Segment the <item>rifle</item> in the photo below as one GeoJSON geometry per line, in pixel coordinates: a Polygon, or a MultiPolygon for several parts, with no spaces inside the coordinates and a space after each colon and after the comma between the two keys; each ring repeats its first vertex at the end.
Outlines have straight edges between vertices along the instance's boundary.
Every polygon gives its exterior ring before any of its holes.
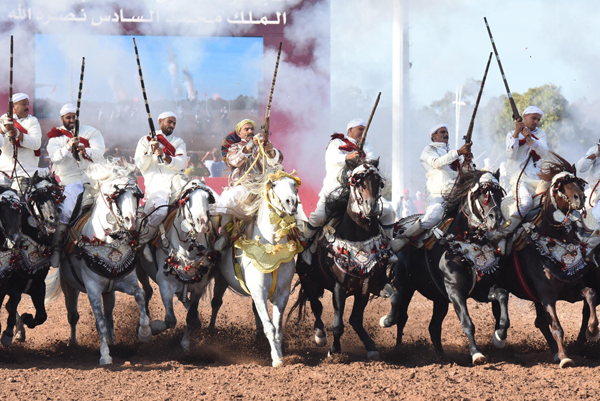
{"type": "Polygon", "coordinates": [[[278,52],[274,73],[273,79],[266,111],[265,116],[265,120],[264,124],[261,128],[265,136],[265,141],[268,140],[269,131],[270,123],[270,114],[273,94],[276,81],[277,74],[282,48],[282,42],[280,42],[278,52]]]}
{"type": "Polygon", "coordinates": [[[12,100],[13,94],[13,37],[11,34],[10,45],[10,62],[9,85],[9,99],[7,116],[11,123],[13,122],[14,107],[13,98],[12,100]]]}
{"type": "MultiPolygon", "coordinates": [[[[472,136],[474,125],[476,115],[487,76],[492,57],[491,51],[490,53],[484,74],[479,92],[476,101],[471,120],[466,134],[463,138],[466,144],[472,143],[472,136]]],[[[464,168],[466,165],[469,169],[468,164],[472,159],[473,155],[471,154],[464,158],[462,167],[464,168]]]]}
{"type": "MultiPolygon", "coordinates": [[[[82,57],[82,62],[80,78],[78,97],[77,104],[76,112],[75,121],[73,132],[73,138],[79,138],[79,124],[80,106],[82,94],[82,89],[84,73],[85,63],[85,57],[82,57]]],[[[80,160],[79,151],[77,147],[72,147],[72,153],[74,158],[79,164],[80,160]]]]}
{"type": "MultiPolygon", "coordinates": [[[[150,135],[153,140],[157,140],[157,136],[155,130],[155,129],[151,115],[146,93],[142,72],[140,60],[135,38],[133,40],[136,56],[141,85],[147,114],[150,131],[150,135]]],[[[160,156],[158,156],[158,164],[164,164],[164,159],[160,156]]]]}
{"type": "Polygon", "coordinates": [[[487,29],[493,48],[499,67],[504,83],[513,114],[513,120],[521,121],[521,117],[519,113],[513,98],[510,90],[508,84],[498,53],[489,25],[485,16],[484,19],[487,29]]]}
{"type": "Polygon", "coordinates": [[[363,151],[364,146],[366,139],[368,130],[370,126],[373,117],[379,102],[381,94],[381,92],[379,92],[376,101],[369,118],[363,134],[358,145],[358,151],[360,155],[363,151]]]}

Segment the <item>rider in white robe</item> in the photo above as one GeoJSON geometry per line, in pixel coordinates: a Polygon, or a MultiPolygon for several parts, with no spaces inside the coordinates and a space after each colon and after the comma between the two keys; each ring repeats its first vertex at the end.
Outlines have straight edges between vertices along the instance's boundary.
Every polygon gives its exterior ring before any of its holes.
{"type": "Polygon", "coordinates": [[[91,163],[101,163],[104,159],[105,144],[102,134],[96,129],[90,126],[79,126],[79,137],[74,139],[72,131],[75,125],[76,106],[72,104],[65,104],[60,111],[63,126],[53,128],[48,134],[47,150],[53,165],[53,170],[60,181],[65,198],[59,207],[60,211],[60,219],[58,227],[53,238],[54,251],[51,260],[51,265],[57,268],[60,258],[60,244],[72,215],[79,195],[84,191],[84,184],[91,182],[85,173],[85,171],[91,163]],[[77,149],[80,161],[76,161],[73,155],[73,148],[77,149]]]}
{"type": "MultiPolygon", "coordinates": [[[[142,174],[144,181],[146,202],[144,206],[144,213],[147,217],[147,224],[141,233],[139,239],[140,245],[147,244],[154,236],[159,226],[166,216],[171,195],[178,190],[182,182],[181,177],[184,173],[187,162],[186,144],[182,139],[173,135],[177,118],[175,114],[171,112],[160,113],[158,121],[160,130],[156,132],[157,139],[153,140],[150,136],[144,136],[138,142],[135,154],[135,164],[142,174]],[[158,156],[163,158],[164,164],[159,164],[158,156]]],[[[148,261],[152,261],[152,256],[148,247],[144,247],[144,255],[148,261]]]]}
{"type": "Polygon", "coordinates": [[[517,121],[515,130],[508,133],[506,138],[507,170],[507,177],[510,183],[513,196],[517,199],[518,205],[513,206],[510,217],[502,231],[504,235],[512,234],[524,217],[533,207],[533,197],[542,181],[539,177],[541,160],[549,151],[545,132],[538,127],[544,112],[536,106],[529,106],[523,111],[523,121],[517,121]]]}
{"type": "MultiPolygon", "coordinates": [[[[367,159],[376,159],[375,153],[371,145],[365,141],[362,156],[358,151],[358,141],[362,138],[366,125],[364,120],[358,118],[349,122],[346,127],[347,135],[339,134],[334,134],[328,145],[325,155],[326,167],[326,175],[323,181],[323,186],[319,194],[319,200],[314,211],[311,213],[307,223],[304,228],[303,236],[305,241],[313,237],[316,232],[327,222],[326,205],[327,196],[336,190],[341,186],[339,182],[340,174],[346,165],[346,160],[351,160],[360,157],[364,157],[367,159]]],[[[392,238],[393,225],[396,217],[394,209],[389,201],[382,198],[382,213],[379,219],[387,235],[392,238]]],[[[305,261],[310,264],[312,259],[312,255],[309,248],[302,255],[305,261]]]]}
{"type": "Polygon", "coordinates": [[[594,227],[594,231],[587,241],[588,249],[592,249],[600,244],[600,179],[600,143],[589,148],[585,155],[576,163],[577,172],[581,174],[588,173],[588,181],[591,186],[592,193],[590,193],[590,199],[596,199],[592,209],[592,213],[598,224],[594,227]]]}
{"type": "MultiPolygon", "coordinates": [[[[22,176],[27,177],[32,176],[38,168],[42,133],[40,125],[36,117],[29,115],[29,99],[28,95],[21,93],[13,94],[14,109],[13,120],[11,121],[6,113],[0,117],[0,131],[2,136],[0,160],[0,168],[4,177],[11,176],[14,170],[14,176],[22,176]],[[17,163],[15,168],[15,161],[13,157],[13,147],[12,138],[16,138],[17,144],[17,163]]],[[[8,182],[5,178],[4,183],[8,182]]]]}
{"type": "Polygon", "coordinates": [[[393,250],[397,251],[410,242],[410,238],[417,236],[434,227],[442,220],[445,210],[443,204],[445,195],[450,192],[458,176],[461,166],[460,156],[465,156],[471,153],[471,144],[464,144],[459,150],[450,150],[448,146],[449,134],[447,124],[433,126],[429,133],[432,143],[426,146],[421,154],[420,161],[426,172],[427,181],[426,186],[427,192],[426,211],[422,218],[418,219],[410,226],[396,239],[392,243],[393,250]]]}

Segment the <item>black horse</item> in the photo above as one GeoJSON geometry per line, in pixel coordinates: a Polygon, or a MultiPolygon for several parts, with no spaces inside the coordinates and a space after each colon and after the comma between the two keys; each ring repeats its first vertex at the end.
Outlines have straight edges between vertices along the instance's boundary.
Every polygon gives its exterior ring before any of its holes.
{"type": "MultiPolygon", "coordinates": [[[[450,194],[445,199],[446,214],[443,221],[449,226],[443,238],[432,245],[430,250],[426,250],[428,243],[418,249],[413,242],[399,252],[394,283],[400,298],[396,314],[392,311],[379,322],[385,328],[397,323],[397,349],[401,346],[404,327],[408,318],[407,311],[414,292],[418,291],[427,298],[433,301],[433,313],[429,327],[430,336],[437,355],[443,357],[444,353],[441,341],[442,322],[447,314],[450,301],[453,305],[470,344],[469,349],[473,364],[477,365],[486,363],[486,359],[477,346],[474,338],[475,328],[469,314],[466,301],[469,297],[481,302],[492,302],[492,308],[496,321],[496,330],[493,336],[494,344],[498,347],[504,346],[510,323],[508,317],[508,293],[494,284],[493,273],[498,268],[499,258],[495,247],[485,234],[499,229],[503,220],[500,206],[503,195],[503,191],[498,182],[499,173],[493,174],[483,171],[462,171],[450,194]]],[[[418,216],[411,216],[398,223],[399,227],[404,227],[418,216]]]]}
{"type": "Polygon", "coordinates": [[[588,311],[585,315],[589,317],[586,328],[582,330],[589,339],[599,338],[598,320],[596,314],[596,291],[585,283],[582,278],[589,270],[591,265],[586,258],[587,251],[586,246],[578,237],[579,217],[576,211],[582,209],[585,203],[584,187],[585,181],[576,177],[575,167],[557,154],[551,153],[550,158],[542,164],[541,179],[549,183],[547,190],[541,196],[539,209],[532,221],[523,225],[524,231],[518,238],[510,255],[502,259],[496,283],[522,299],[534,301],[537,314],[535,324],[541,331],[548,343],[556,361],[560,361],[560,368],[573,366],[574,362],[567,355],[564,345],[564,334],[556,312],[556,301],[561,300],[572,302],[585,300],[588,311]]]}
{"type": "Polygon", "coordinates": [[[354,303],[349,322],[364,344],[369,359],[379,360],[379,353],[374,342],[363,327],[364,310],[371,294],[376,295],[384,294],[389,296],[393,303],[396,299],[395,292],[387,280],[387,269],[394,257],[389,245],[389,241],[383,234],[378,218],[382,210],[381,189],[384,184],[378,169],[378,160],[361,160],[356,162],[348,162],[341,174],[339,180],[341,187],[327,198],[326,207],[328,216],[334,219],[317,234],[317,251],[311,265],[307,265],[302,259],[298,257],[296,268],[299,278],[300,289],[298,298],[289,314],[298,308],[298,319],[302,317],[306,301],[310,301],[312,311],[315,317],[315,340],[318,346],[324,346],[327,341],[323,322],[321,318],[323,308],[319,298],[323,296],[325,288],[332,292],[335,315],[333,325],[334,340],[328,354],[341,353],[340,339],[344,331],[343,314],[347,296],[354,296],[354,303]]]}
{"type": "Polygon", "coordinates": [[[46,291],[45,279],[50,267],[49,259],[52,253],[52,237],[56,230],[59,220],[58,206],[63,199],[62,191],[54,177],[46,177],[38,176],[37,172],[30,178],[17,178],[24,205],[21,216],[21,226],[22,240],[16,256],[13,260],[13,272],[8,282],[10,299],[6,307],[9,313],[6,328],[2,335],[2,345],[10,346],[14,338],[21,342],[25,341],[25,330],[23,324],[30,328],[43,324],[48,319],[44,303],[46,291]],[[29,294],[36,310],[35,318],[31,313],[26,313],[19,317],[17,309],[23,294],[29,294]],[[14,327],[16,323],[17,332],[14,336],[14,327]]]}

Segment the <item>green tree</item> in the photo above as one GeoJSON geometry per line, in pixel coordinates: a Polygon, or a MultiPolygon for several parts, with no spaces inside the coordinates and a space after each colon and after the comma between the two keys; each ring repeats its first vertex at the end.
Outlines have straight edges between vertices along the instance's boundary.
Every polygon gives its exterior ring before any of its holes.
{"type": "MultiPolygon", "coordinates": [[[[574,135],[573,125],[564,123],[570,120],[569,106],[568,102],[561,93],[561,88],[551,84],[547,84],[542,86],[530,89],[523,94],[513,93],[513,98],[520,114],[524,109],[530,105],[534,105],[540,108],[544,111],[544,116],[539,127],[546,132],[549,146],[552,149],[557,149],[559,144],[559,137],[565,139],[572,139],[574,135]]],[[[506,137],[507,133],[514,130],[515,124],[512,118],[513,113],[507,96],[502,96],[503,102],[503,106],[500,113],[496,114],[493,120],[493,132],[497,141],[503,141],[506,137]]]]}

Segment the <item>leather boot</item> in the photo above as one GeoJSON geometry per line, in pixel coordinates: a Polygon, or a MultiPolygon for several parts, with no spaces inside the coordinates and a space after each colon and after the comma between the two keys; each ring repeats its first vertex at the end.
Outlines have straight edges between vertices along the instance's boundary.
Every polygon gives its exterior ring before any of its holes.
{"type": "Polygon", "coordinates": [[[60,260],[62,255],[62,245],[63,241],[67,228],[67,224],[58,223],[60,224],[58,226],[52,237],[52,242],[53,252],[50,258],[50,265],[55,268],[59,268],[60,264],[60,260]]]}
{"type": "Polygon", "coordinates": [[[418,220],[406,229],[404,233],[401,234],[401,236],[391,241],[390,246],[394,253],[398,252],[401,249],[409,243],[412,237],[418,236],[424,233],[426,230],[421,228],[420,224],[420,220],[418,220]]]}

